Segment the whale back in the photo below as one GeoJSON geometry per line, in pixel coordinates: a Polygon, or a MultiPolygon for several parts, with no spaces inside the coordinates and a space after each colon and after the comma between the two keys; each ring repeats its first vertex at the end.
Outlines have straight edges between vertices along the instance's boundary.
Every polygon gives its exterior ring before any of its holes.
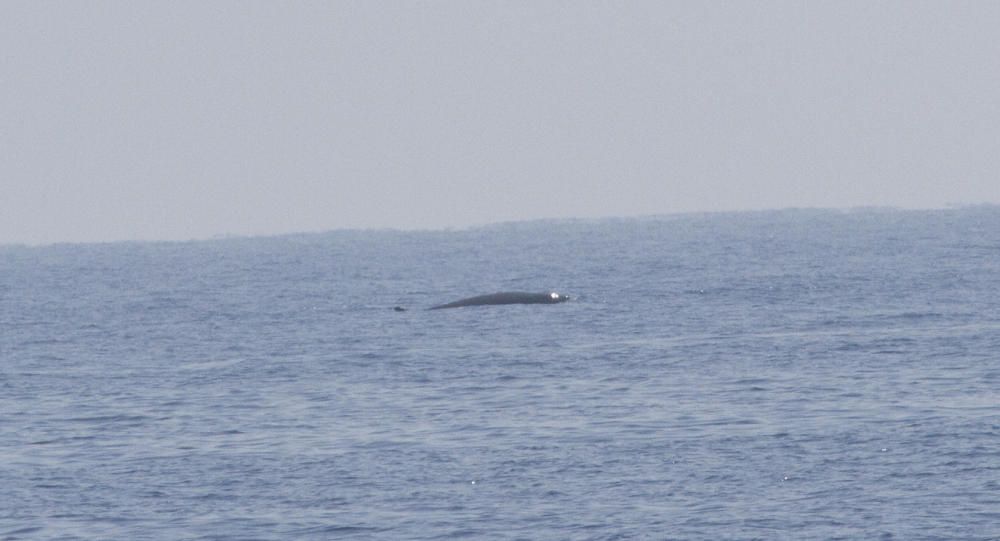
{"type": "Polygon", "coordinates": [[[519,292],[499,292],[491,294],[476,296],[462,299],[445,304],[434,306],[429,309],[433,310],[435,309],[456,308],[470,306],[516,304],[553,304],[567,301],[570,297],[553,292],[541,293],[519,292]]]}

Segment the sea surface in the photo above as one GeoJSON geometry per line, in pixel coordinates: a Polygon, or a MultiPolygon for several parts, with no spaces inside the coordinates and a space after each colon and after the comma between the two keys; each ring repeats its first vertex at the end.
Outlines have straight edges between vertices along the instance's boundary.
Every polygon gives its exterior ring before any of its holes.
{"type": "Polygon", "coordinates": [[[537,221],[450,231],[355,231],[173,243],[128,243],[0,247],[0,540],[435,540],[790,539],[1000,540],[1000,206],[926,211],[878,209],[695,214],[629,219],[537,221]],[[566,304],[424,309],[462,297],[506,290],[557,291],[574,297],[566,304]]]}

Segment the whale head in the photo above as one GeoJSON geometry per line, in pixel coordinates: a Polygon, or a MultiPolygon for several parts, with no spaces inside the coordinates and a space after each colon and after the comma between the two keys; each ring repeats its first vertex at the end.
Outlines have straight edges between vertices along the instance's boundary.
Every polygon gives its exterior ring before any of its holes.
{"type": "Polygon", "coordinates": [[[565,302],[571,298],[567,295],[562,295],[556,292],[549,292],[549,296],[551,300],[550,303],[554,303],[565,302]]]}

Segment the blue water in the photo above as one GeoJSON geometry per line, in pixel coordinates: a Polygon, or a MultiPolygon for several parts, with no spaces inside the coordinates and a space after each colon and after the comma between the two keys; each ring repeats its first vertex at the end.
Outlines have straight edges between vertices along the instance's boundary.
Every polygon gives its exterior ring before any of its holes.
{"type": "Polygon", "coordinates": [[[1000,207],[929,211],[792,211],[672,216],[642,219],[513,223],[469,230],[428,232],[349,232],[196,242],[0,247],[0,539],[126,539],[130,540],[513,539],[1000,539],[1000,207]],[[460,297],[503,290],[558,291],[575,297],[565,304],[422,310],[460,297]]]}

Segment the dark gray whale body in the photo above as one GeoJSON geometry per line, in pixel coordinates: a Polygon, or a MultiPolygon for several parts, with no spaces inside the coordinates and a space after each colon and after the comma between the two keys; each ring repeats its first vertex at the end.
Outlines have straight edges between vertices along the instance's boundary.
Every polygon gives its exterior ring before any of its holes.
{"type": "Polygon", "coordinates": [[[570,297],[553,292],[545,293],[511,292],[501,292],[492,294],[471,297],[440,305],[429,308],[430,310],[450,308],[456,308],[468,306],[493,305],[514,304],[553,304],[567,301],[570,297]]]}

